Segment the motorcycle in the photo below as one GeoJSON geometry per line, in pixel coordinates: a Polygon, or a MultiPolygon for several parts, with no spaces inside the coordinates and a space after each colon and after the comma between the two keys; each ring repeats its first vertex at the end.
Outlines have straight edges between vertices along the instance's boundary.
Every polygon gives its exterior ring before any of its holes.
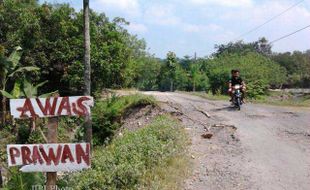
{"type": "Polygon", "coordinates": [[[239,110],[241,109],[242,101],[242,93],[241,88],[242,90],[242,85],[236,85],[234,86],[233,87],[233,91],[232,104],[235,105],[233,106],[239,110]]]}

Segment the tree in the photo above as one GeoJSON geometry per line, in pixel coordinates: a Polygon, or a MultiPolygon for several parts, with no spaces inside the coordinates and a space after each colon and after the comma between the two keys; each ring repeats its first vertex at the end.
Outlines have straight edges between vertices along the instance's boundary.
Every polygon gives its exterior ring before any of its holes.
{"type": "Polygon", "coordinates": [[[293,53],[289,52],[281,53],[276,53],[272,55],[272,59],[287,70],[288,78],[288,79],[285,84],[286,87],[300,87],[309,88],[310,86],[310,58],[309,51],[307,52],[294,51],[293,53]]]}
{"type": "MultiPolygon", "coordinates": [[[[84,68],[84,95],[88,96],[91,95],[91,74],[90,55],[90,41],[89,22],[89,0],[83,0],[84,29],[84,68]]],[[[88,115],[85,117],[85,121],[84,125],[86,130],[86,142],[87,142],[91,143],[92,139],[92,128],[91,117],[92,116],[88,115]]]]}
{"type": "Polygon", "coordinates": [[[185,91],[183,90],[188,90],[189,85],[190,81],[188,75],[188,73],[178,64],[176,67],[175,72],[174,87],[175,89],[185,91]]]}
{"type": "Polygon", "coordinates": [[[192,83],[192,87],[193,87],[192,89],[194,93],[196,90],[196,86],[199,81],[200,77],[200,68],[198,64],[194,63],[195,64],[191,64],[190,67],[190,72],[192,83]]]}
{"type": "Polygon", "coordinates": [[[143,90],[158,90],[159,87],[158,82],[158,78],[160,74],[161,66],[161,62],[157,59],[153,57],[149,56],[147,56],[142,58],[141,58],[135,62],[137,65],[137,75],[135,79],[135,83],[137,88],[143,90]]]}
{"type": "Polygon", "coordinates": [[[175,73],[177,65],[177,61],[176,54],[173,52],[168,52],[167,55],[166,64],[165,66],[167,67],[168,75],[170,82],[170,91],[172,92],[174,89],[174,85],[175,75],[176,77],[175,73]]]}
{"type": "MultiPolygon", "coordinates": [[[[22,66],[36,66],[40,68],[40,73],[30,74],[32,82],[36,83],[43,81],[48,80],[47,84],[40,88],[41,93],[48,92],[54,89],[59,89],[59,93],[63,96],[75,95],[84,93],[84,49],[83,44],[84,16],[83,11],[77,12],[67,4],[60,4],[54,5],[45,3],[41,4],[35,3],[30,6],[24,1],[13,1],[7,0],[0,8],[0,43],[6,49],[5,54],[15,46],[20,45],[23,49],[23,56],[20,61],[22,66]]],[[[99,92],[105,88],[119,88],[136,86],[135,82],[138,75],[137,63],[143,56],[150,57],[145,52],[146,46],[145,41],[137,38],[129,33],[124,27],[130,23],[121,18],[110,19],[103,13],[97,13],[89,9],[89,25],[91,45],[91,92],[99,92]]]]}
{"type": "Polygon", "coordinates": [[[230,76],[230,70],[238,68],[240,71],[242,77],[248,85],[247,95],[254,98],[261,96],[259,95],[264,95],[266,91],[270,86],[277,87],[281,86],[286,80],[286,70],[268,57],[262,55],[255,52],[248,52],[248,53],[241,55],[237,53],[224,54],[207,62],[208,66],[205,67],[209,69],[206,72],[210,81],[211,88],[213,93],[221,92],[222,93],[227,93],[227,82],[230,76]]]}
{"type": "Polygon", "coordinates": [[[242,42],[244,41],[231,42],[227,44],[225,44],[215,45],[216,52],[212,55],[216,57],[226,53],[227,54],[234,53],[241,54],[245,54],[249,52],[256,52],[263,55],[268,56],[272,54],[271,48],[273,47],[268,43],[268,41],[264,36],[257,41],[252,42],[248,43],[242,42]]]}
{"type": "MultiPolygon", "coordinates": [[[[11,53],[9,57],[5,57],[4,55],[0,53],[0,63],[1,85],[1,89],[0,91],[3,96],[2,97],[2,122],[4,125],[6,118],[6,103],[7,97],[11,98],[10,96],[11,94],[7,92],[7,88],[9,80],[12,79],[18,75],[21,75],[26,72],[30,72],[39,70],[39,68],[30,66],[21,66],[19,61],[20,61],[22,53],[22,48],[18,46],[19,47],[15,47],[13,52],[11,53]]],[[[19,79],[20,80],[15,80],[14,89],[13,87],[12,94],[14,95],[18,92],[17,90],[19,89],[21,84],[21,80],[19,79]]]]}

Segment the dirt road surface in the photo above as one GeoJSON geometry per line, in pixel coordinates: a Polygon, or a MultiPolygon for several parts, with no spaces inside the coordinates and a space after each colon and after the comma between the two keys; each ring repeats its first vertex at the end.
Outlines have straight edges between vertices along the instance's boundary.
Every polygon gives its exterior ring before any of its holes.
{"type": "Polygon", "coordinates": [[[237,189],[264,190],[310,190],[310,109],[306,108],[290,107],[279,107],[267,105],[251,104],[250,103],[243,106],[241,111],[237,111],[230,107],[230,102],[207,100],[199,97],[181,93],[144,92],[144,94],[152,95],[158,99],[161,103],[162,108],[175,114],[183,123],[192,138],[192,143],[190,149],[193,164],[193,175],[186,180],[184,189],[201,190],[233,190],[237,189]],[[209,139],[200,136],[208,131],[214,135],[209,139]],[[210,113],[211,118],[207,117],[204,112],[210,113]]]}

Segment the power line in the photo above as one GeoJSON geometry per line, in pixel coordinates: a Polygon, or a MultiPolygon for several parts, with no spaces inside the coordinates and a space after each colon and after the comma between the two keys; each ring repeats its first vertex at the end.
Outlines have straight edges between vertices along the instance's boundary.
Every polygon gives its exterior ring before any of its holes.
{"type": "Polygon", "coordinates": [[[305,29],[310,27],[310,25],[309,25],[307,26],[306,26],[289,34],[283,36],[277,39],[270,42],[269,44],[272,44],[283,39],[288,37],[305,29]]]}
{"type": "Polygon", "coordinates": [[[304,1],[305,0],[302,0],[298,2],[286,9],[280,13],[269,19],[263,23],[242,34],[233,40],[234,41],[238,40],[238,39],[251,33],[258,29],[267,24],[273,20],[279,17],[291,9],[295,7],[304,1]]]}

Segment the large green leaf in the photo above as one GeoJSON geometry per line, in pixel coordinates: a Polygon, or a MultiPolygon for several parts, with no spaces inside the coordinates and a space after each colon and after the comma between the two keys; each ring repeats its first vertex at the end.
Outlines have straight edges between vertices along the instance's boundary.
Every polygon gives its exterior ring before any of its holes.
{"type": "Polygon", "coordinates": [[[27,98],[30,98],[37,95],[37,91],[33,86],[28,80],[24,80],[23,85],[23,89],[24,93],[27,98]]]}
{"type": "Polygon", "coordinates": [[[35,86],[36,90],[37,89],[47,83],[48,81],[47,80],[45,81],[40,83],[35,86]]]}
{"type": "Polygon", "coordinates": [[[17,80],[14,85],[14,87],[12,91],[11,90],[11,94],[15,97],[20,97],[21,95],[21,84],[22,84],[20,80],[17,80]]]}
{"type": "Polygon", "coordinates": [[[58,89],[57,91],[52,92],[40,95],[39,98],[46,98],[50,97],[55,94],[58,93],[58,89]]]}
{"type": "MultiPolygon", "coordinates": [[[[29,98],[36,97],[38,94],[38,88],[42,86],[48,82],[49,81],[45,81],[40,83],[35,86],[31,84],[28,80],[24,80],[23,85],[23,91],[26,97],[29,98]]],[[[48,97],[52,95],[57,92],[59,91],[55,91],[53,92],[48,93],[38,96],[41,97],[48,97]]]]}
{"type": "Polygon", "coordinates": [[[16,73],[21,72],[27,71],[28,72],[32,71],[36,71],[40,70],[40,68],[32,66],[27,66],[25,67],[21,67],[16,70],[9,75],[9,77],[13,77],[16,73]]]}
{"type": "Polygon", "coordinates": [[[0,90],[1,94],[7,98],[8,98],[12,99],[17,98],[15,97],[11,94],[3,90],[0,90]]]}
{"type": "Polygon", "coordinates": [[[22,48],[20,46],[16,46],[18,47],[15,47],[15,49],[10,55],[8,59],[8,62],[9,60],[12,64],[12,69],[14,69],[17,65],[18,64],[20,59],[21,59],[22,51],[21,52],[22,48]]]}

